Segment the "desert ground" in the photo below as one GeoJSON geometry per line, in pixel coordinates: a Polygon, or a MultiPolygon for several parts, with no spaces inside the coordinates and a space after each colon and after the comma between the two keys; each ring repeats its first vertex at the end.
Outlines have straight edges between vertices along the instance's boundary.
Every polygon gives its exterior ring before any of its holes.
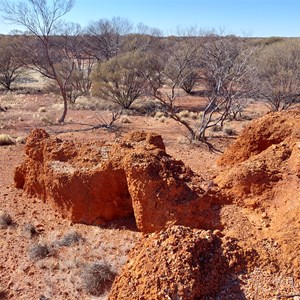
{"type": "MultiPolygon", "coordinates": [[[[53,94],[24,94],[10,93],[1,95],[0,104],[3,110],[0,114],[0,133],[9,135],[13,140],[13,144],[0,146],[0,214],[8,214],[12,219],[0,228],[0,299],[248,299],[299,299],[300,295],[300,227],[299,214],[300,210],[299,159],[299,107],[295,106],[286,113],[271,115],[263,103],[251,102],[239,120],[226,121],[224,128],[230,128],[235,134],[230,136],[225,130],[211,131],[209,141],[213,146],[213,150],[203,143],[189,142],[183,129],[172,120],[154,110],[142,101],[137,102],[133,110],[126,112],[109,128],[96,125],[109,123],[111,118],[108,104],[97,99],[79,98],[75,104],[70,106],[65,124],[59,125],[55,123],[62,109],[60,100],[53,94]],[[207,190],[212,182],[217,186],[216,196],[226,200],[218,202],[216,209],[220,226],[215,228],[186,226],[176,221],[160,233],[141,232],[133,215],[97,225],[90,225],[74,222],[63,215],[56,205],[15,186],[15,169],[26,160],[26,139],[36,127],[43,129],[53,138],[84,144],[100,142],[114,144],[136,131],[161,135],[167,154],[175,160],[180,161],[200,177],[199,184],[202,190],[207,190]],[[189,252],[180,248],[182,243],[194,247],[190,235],[197,235],[202,228],[214,240],[221,244],[222,254],[228,265],[215,270],[208,264],[202,264],[205,287],[201,286],[204,292],[197,298],[176,287],[178,294],[159,294],[156,281],[161,278],[166,267],[160,259],[165,257],[178,262],[170,274],[170,280],[163,283],[164,288],[169,282],[171,291],[177,279],[196,280],[190,270],[180,271],[181,252],[189,252]],[[181,250],[177,252],[160,252],[152,248],[154,243],[165,230],[175,243],[165,246],[164,251],[177,245],[181,250]],[[92,266],[103,264],[109,269],[103,276],[107,279],[97,290],[91,283],[95,278],[91,277],[92,266]],[[267,139],[271,142],[256,152],[246,145],[263,143],[267,139]],[[147,256],[149,250],[161,264],[155,268],[147,256]],[[243,139],[230,150],[225,150],[239,140],[241,132],[243,139]],[[110,285],[117,275],[111,291],[110,285]],[[274,134],[279,138],[269,139],[274,134]],[[41,251],[37,245],[45,246],[41,251]]],[[[183,109],[191,111],[204,100],[184,94],[176,104],[183,109]]],[[[191,284],[190,289],[199,288],[191,284]]],[[[192,217],[186,212],[186,219],[192,217]]],[[[199,236],[205,234],[201,230],[199,236]]]]}

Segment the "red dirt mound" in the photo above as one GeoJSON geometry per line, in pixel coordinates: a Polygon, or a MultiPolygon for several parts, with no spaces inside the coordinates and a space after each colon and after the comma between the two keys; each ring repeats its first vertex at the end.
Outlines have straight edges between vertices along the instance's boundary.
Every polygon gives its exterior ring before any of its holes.
{"type": "Polygon", "coordinates": [[[55,205],[64,216],[75,222],[90,224],[102,224],[108,221],[134,214],[138,228],[145,232],[151,232],[162,229],[170,222],[194,227],[209,228],[216,228],[218,224],[218,214],[216,209],[212,209],[214,199],[211,191],[205,191],[199,187],[201,183],[201,178],[195,174],[180,161],[175,160],[165,152],[165,148],[161,136],[152,133],[136,132],[115,143],[92,142],[88,143],[65,141],[50,137],[44,130],[36,129],[30,135],[26,144],[26,152],[27,156],[23,164],[15,170],[15,180],[17,188],[23,188],[27,194],[39,197],[55,205]]]}
{"type": "MultiPolygon", "coordinates": [[[[216,297],[217,294],[231,277],[235,265],[243,266],[242,255],[234,255],[234,251],[231,251],[231,260],[228,259],[228,253],[235,248],[234,244],[228,242],[226,247],[218,236],[208,231],[192,229],[181,226],[172,226],[166,230],[143,237],[140,241],[130,253],[129,260],[119,275],[115,280],[109,298],[110,300],[117,299],[127,300],[140,299],[184,299],[188,300],[193,299],[207,299],[207,297],[216,297]]],[[[237,299],[242,299],[238,289],[236,288],[237,299]]]]}
{"type": "Polygon", "coordinates": [[[231,202],[234,201],[242,204],[244,199],[252,197],[260,197],[260,201],[264,200],[265,193],[271,193],[277,183],[284,179],[289,171],[288,165],[290,160],[289,161],[292,151],[292,146],[285,144],[280,144],[272,146],[258,154],[244,161],[229,168],[222,172],[216,177],[215,181],[220,189],[220,193],[231,202]]]}
{"type": "MultiPolygon", "coordinates": [[[[218,175],[214,181],[218,185],[220,197],[227,199],[227,203],[233,203],[243,208],[242,212],[258,230],[255,235],[263,240],[277,240],[272,251],[268,249],[268,257],[273,250],[277,268],[284,269],[291,273],[299,274],[300,266],[299,254],[300,248],[300,224],[299,220],[300,208],[300,112],[290,111],[289,112],[269,114],[251,124],[224,154],[220,161],[221,165],[229,164],[218,175]]],[[[234,225],[237,231],[234,235],[240,236],[244,229],[234,225]]]]}
{"type": "Polygon", "coordinates": [[[229,147],[218,161],[219,165],[226,166],[231,166],[246,160],[251,157],[260,153],[273,145],[281,143],[288,139],[288,140],[300,138],[300,111],[289,111],[285,112],[270,113],[257,120],[253,121],[250,125],[246,127],[237,140],[229,147]]]}
{"type": "Polygon", "coordinates": [[[15,170],[15,183],[18,188],[23,188],[28,195],[39,197],[46,201],[54,204],[64,216],[75,222],[81,222],[91,224],[100,224],[107,220],[133,214],[130,196],[128,192],[126,178],[123,170],[110,168],[99,168],[98,163],[106,160],[107,146],[102,143],[87,143],[83,146],[72,141],[65,141],[55,138],[50,138],[48,134],[42,130],[36,129],[28,137],[25,150],[27,155],[25,162],[15,170]]]}
{"type": "Polygon", "coordinates": [[[219,164],[225,167],[225,170],[218,175],[215,181],[224,197],[242,203],[242,199],[258,196],[263,199],[270,196],[277,183],[294,175],[299,176],[299,151],[300,127],[300,112],[294,111],[273,113],[267,115],[258,120],[253,121],[242,133],[239,137],[228,149],[219,160],[219,164]]]}

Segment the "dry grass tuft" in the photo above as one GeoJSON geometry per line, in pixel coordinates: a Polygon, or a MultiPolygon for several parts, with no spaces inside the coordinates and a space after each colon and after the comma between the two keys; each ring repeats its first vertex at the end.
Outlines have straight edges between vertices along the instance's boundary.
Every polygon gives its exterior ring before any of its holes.
{"type": "Polygon", "coordinates": [[[31,239],[32,238],[38,235],[39,234],[36,228],[33,224],[28,223],[27,225],[26,223],[22,231],[23,236],[24,236],[31,239]]]}
{"type": "Polygon", "coordinates": [[[178,113],[176,114],[181,118],[186,119],[190,118],[190,111],[186,110],[183,110],[178,113]]]}
{"type": "Polygon", "coordinates": [[[158,119],[166,116],[166,114],[165,113],[161,111],[157,111],[154,116],[155,119],[158,119]]]}
{"type": "Polygon", "coordinates": [[[72,232],[67,233],[63,238],[57,241],[57,245],[60,246],[70,246],[74,244],[79,244],[79,243],[84,241],[84,239],[80,234],[75,231],[70,231],[72,232]]]}
{"type": "Polygon", "coordinates": [[[47,111],[45,107],[39,107],[38,110],[39,113],[45,113],[47,111]]]}
{"type": "Polygon", "coordinates": [[[96,97],[82,96],[77,98],[75,104],[71,104],[70,108],[76,110],[103,110],[101,111],[109,110],[113,110],[111,111],[118,109],[118,106],[115,104],[96,97]]]}
{"type": "Polygon", "coordinates": [[[224,131],[227,135],[231,136],[235,136],[238,135],[237,131],[233,128],[227,127],[229,128],[225,128],[224,131]]]}
{"type": "Polygon", "coordinates": [[[165,113],[161,111],[157,111],[154,116],[154,119],[163,123],[165,122],[167,118],[165,113]]]}
{"type": "Polygon", "coordinates": [[[120,122],[123,124],[128,124],[132,123],[130,119],[128,117],[124,116],[123,115],[120,119],[120,122]]]}
{"type": "Polygon", "coordinates": [[[178,143],[183,145],[184,144],[190,144],[191,142],[189,138],[186,136],[185,135],[178,137],[177,140],[178,143]]]}
{"type": "Polygon", "coordinates": [[[43,244],[33,244],[28,250],[28,255],[30,259],[36,261],[42,259],[46,257],[50,254],[50,250],[48,246],[43,244]]]}
{"type": "Polygon", "coordinates": [[[15,141],[16,143],[21,144],[25,144],[26,142],[26,138],[24,137],[17,137],[15,141]]]}
{"type": "Polygon", "coordinates": [[[6,212],[4,211],[0,211],[0,230],[1,228],[4,229],[8,227],[8,226],[12,225],[12,219],[10,215],[6,212]]]}
{"type": "Polygon", "coordinates": [[[216,126],[211,127],[211,131],[214,132],[221,132],[223,128],[221,127],[223,126],[218,125],[214,125],[216,126]]]}
{"type": "Polygon", "coordinates": [[[96,262],[89,265],[84,266],[82,270],[81,277],[84,289],[87,293],[93,296],[99,296],[103,295],[106,291],[110,289],[114,279],[116,277],[116,273],[112,271],[111,266],[104,262],[96,262]]]}
{"type": "Polygon", "coordinates": [[[43,114],[38,113],[34,114],[34,118],[39,121],[46,125],[52,125],[57,123],[56,121],[56,117],[54,113],[50,113],[51,112],[47,113],[41,113],[43,114]]]}
{"type": "Polygon", "coordinates": [[[0,134],[0,146],[5,145],[11,145],[15,144],[15,140],[10,136],[6,134],[0,134]]]}
{"type": "Polygon", "coordinates": [[[52,104],[51,108],[55,111],[59,111],[57,112],[63,111],[64,107],[64,104],[62,103],[55,103],[53,104],[52,104]]]}
{"type": "Polygon", "coordinates": [[[194,120],[198,120],[200,115],[198,114],[200,113],[194,112],[190,112],[190,116],[189,114],[190,119],[194,120]]]}
{"type": "Polygon", "coordinates": [[[200,119],[200,115],[199,113],[187,110],[183,110],[179,112],[178,111],[177,115],[179,118],[188,122],[194,121],[194,122],[200,119]]]}

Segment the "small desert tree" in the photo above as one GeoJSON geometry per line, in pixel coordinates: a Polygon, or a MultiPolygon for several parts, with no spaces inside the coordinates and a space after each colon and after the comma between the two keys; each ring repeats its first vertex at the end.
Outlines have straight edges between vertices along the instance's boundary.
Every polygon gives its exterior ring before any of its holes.
{"type": "Polygon", "coordinates": [[[197,129],[196,138],[201,141],[206,141],[206,132],[208,128],[218,125],[222,126],[225,120],[232,111],[233,106],[238,104],[236,102],[242,101],[254,95],[253,82],[250,80],[253,75],[250,65],[250,59],[252,52],[240,39],[235,37],[211,36],[206,42],[201,45],[201,51],[199,63],[201,68],[202,79],[205,89],[205,96],[207,103],[202,113],[200,124],[197,129]]]}
{"type": "Polygon", "coordinates": [[[259,81],[259,85],[257,87],[259,94],[259,98],[264,100],[272,111],[277,111],[284,110],[300,100],[300,41],[287,39],[286,40],[275,43],[261,48],[257,53],[255,62],[256,64],[256,75],[259,81]]]}
{"type": "Polygon", "coordinates": [[[107,61],[97,65],[92,76],[93,81],[92,90],[93,95],[98,96],[105,100],[118,104],[121,108],[128,109],[137,98],[142,94],[146,81],[144,77],[142,76],[140,71],[144,65],[144,56],[139,52],[132,52],[114,57],[107,61]]]}
{"type": "Polygon", "coordinates": [[[30,0],[13,2],[5,0],[0,0],[0,9],[3,13],[3,17],[7,20],[15,24],[23,26],[29,31],[30,35],[26,41],[22,46],[23,54],[26,59],[27,67],[35,70],[39,72],[44,76],[53,80],[57,83],[64,103],[64,109],[58,123],[63,123],[67,113],[68,104],[67,93],[67,85],[74,69],[74,63],[69,61],[66,63],[71,64],[70,72],[66,75],[65,72],[65,64],[68,58],[63,55],[63,52],[55,42],[55,37],[61,24],[60,19],[70,11],[74,4],[74,0],[51,0],[49,4],[47,0],[30,0]],[[64,68],[64,72],[60,71],[64,68]]]}
{"type": "Polygon", "coordinates": [[[245,99],[253,95],[253,85],[251,80],[252,72],[249,61],[252,52],[244,45],[240,39],[233,37],[211,36],[199,38],[198,42],[191,40],[194,47],[186,41],[177,43],[173,49],[165,52],[166,56],[161,58],[157,55],[153,54],[150,58],[145,76],[149,82],[150,93],[161,102],[164,109],[167,115],[184,126],[189,132],[190,139],[202,141],[206,141],[206,132],[208,128],[218,125],[222,126],[224,121],[232,111],[233,105],[240,101],[244,103],[245,99]],[[201,118],[195,125],[189,122],[178,114],[178,108],[174,105],[175,101],[178,97],[180,88],[185,80],[196,70],[191,67],[195,65],[195,59],[198,66],[201,84],[204,88],[203,95],[206,100],[206,104],[201,114],[201,118]],[[161,88],[165,82],[170,84],[169,90],[163,92],[161,88]],[[201,50],[199,55],[197,47],[201,50]]]}
{"type": "MultiPolygon", "coordinates": [[[[68,79],[66,82],[66,91],[69,102],[74,103],[78,96],[89,94],[92,82],[91,81],[91,74],[93,66],[95,62],[95,58],[88,53],[89,52],[85,42],[85,38],[80,25],[75,23],[67,23],[62,26],[60,35],[55,38],[55,43],[57,46],[58,51],[65,59],[57,64],[56,67],[64,79],[68,79]]],[[[59,92],[58,86],[54,82],[49,85],[49,87],[52,91],[59,92]]]]}
{"type": "Polygon", "coordinates": [[[195,132],[192,126],[185,119],[180,117],[176,103],[182,89],[183,84],[194,71],[194,65],[197,58],[197,46],[190,39],[183,41],[175,37],[161,43],[155,47],[147,54],[144,66],[140,71],[147,80],[146,92],[157,99],[160,103],[161,107],[168,116],[183,125],[188,131],[191,137],[194,138],[195,132]],[[163,89],[164,84],[169,87],[163,89]]]}
{"type": "Polygon", "coordinates": [[[123,44],[122,48],[124,52],[137,51],[147,52],[151,50],[151,48],[157,44],[157,40],[161,39],[162,33],[159,29],[155,28],[149,27],[141,23],[139,23],[130,34],[123,36],[123,44]]]}
{"type": "Polygon", "coordinates": [[[17,78],[21,76],[24,72],[23,64],[19,57],[19,53],[15,44],[18,43],[18,37],[4,36],[0,38],[0,84],[7,90],[11,90],[11,85],[15,82],[17,78]]]}
{"type": "Polygon", "coordinates": [[[90,54],[94,55],[95,59],[96,57],[98,61],[106,61],[120,54],[123,44],[123,37],[128,34],[132,30],[132,26],[131,22],[126,19],[118,17],[114,17],[110,20],[106,19],[101,19],[97,21],[91,23],[86,29],[88,45],[90,50],[90,54]]]}
{"type": "MultiPolygon", "coordinates": [[[[190,93],[196,81],[197,75],[197,70],[198,48],[195,42],[195,39],[186,36],[183,40],[175,41],[173,47],[167,46],[165,51],[167,59],[166,61],[166,65],[164,69],[164,74],[167,79],[171,82],[171,92],[170,99],[175,97],[175,89],[181,88],[190,93]]],[[[169,41],[172,42],[172,40],[169,41]]]]}

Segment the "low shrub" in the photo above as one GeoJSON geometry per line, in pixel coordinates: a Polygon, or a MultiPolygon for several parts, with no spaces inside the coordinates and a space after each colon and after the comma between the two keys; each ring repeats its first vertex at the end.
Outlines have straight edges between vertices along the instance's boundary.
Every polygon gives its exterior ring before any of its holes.
{"type": "Polygon", "coordinates": [[[224,131],[227,135],[232,136],[236,136],[238,134],[235,129],[231,128],[225,128],[224,131]]]}
{"type": "Polygon", "coordinates": [[[116,273],[112,271],[111,267],[107,263],[101,262],[96,262],[89,265],[84,266],[82,270],[81,276],[84,290],[89,294],[93,296],[100,296],[110,289],[114,279],[116,277],[116,273]]]}
{"type": "Polygon", "coordinates": [[[4,229],[11,225],[12,225],[12,219],[10,215],[6,212],[4,211],[0,211],[0,228],[4,229]]]}
{"type": "Polygon", "coordinates": [[[31,260],[38,260],[42,259],[46,257],[50,254],[50,250],[48,246],[47,245],[39,244],[33,244],[28,250],[28,255],[31,260]]]}
{"type": "Polygon", "coordinates": [[[10,136],[6,134],[0,134],[0,146],[3,145],[11,145],[15,144],[15,143],[14,139],[10,136]]]}
{"type": "Polygon", "coordinates": [[[166,114],[165,113],[161,111],[157,111],[154,116],[154,119],[159,120],[164,118],[165,119],[166,118],[166,114]]]}
{"type": "Polygon", "coordinates": [[[73,244],[77,244],[84,240],[82,236],[78,233],[76,231],[72,231],[68,233],[65,236],[57,242],[57,245],[60,246],[71,246],[73,244]]]}
{"type": "Polygon", "coordinates": [[[179,117],[185,119],[190,118],[190,111],[186,110],[183,110],[178,113],[177,114],[179,117]]]}
{"type": "Polygon", "coordinates": [[[120,118],[120,122],[123,124],[130,124],[131,122],[129,118],[125,116],[123,116],[120,118]]]}
{"type": "Polygon", "coordinates": [[[56,124],[56,119],[55,114],[50,112],[45,112],[47,113],[38,113],[34,114],[34,118],[38,121],[43,123],[45,125],[51,125],[56,124]]]}
{"type": "Polygon", "coordinates": [[[17,137],[15,141],[16,143],[21,144],[25,144],[26,142],[26,138],[24,137],[17,137]]]}
{"type": "Polygon", "coordinates": [[[43,113],[47,111],[45,107],[39,107],[38,111],[39,113],[43,113]]]}
{"type": "Polygon", "coordinates": [[[139,98],[133,105],[134,110],[138,113],[137,114],[149,116],[153,116],[159,110],[161,106],[159,103],[157,103],[154,101],[146,99],[147,100],[143,99],[139,100],[139,98]]]}
{"type": "Polygon", "coordinates": [[[35,226],[32,224],[25,224],[24,228],[23,228],[22,232],[24,236],[31,239],[32,238],[38,235],[38,231],[37,231],[35,226]]]}
{"type": "Polygon", "coordinates": [[[214,125],[216,126],[211,127],[212,132],[221,132],[222,130],[222,126],[218,125],[214,125]]]}

